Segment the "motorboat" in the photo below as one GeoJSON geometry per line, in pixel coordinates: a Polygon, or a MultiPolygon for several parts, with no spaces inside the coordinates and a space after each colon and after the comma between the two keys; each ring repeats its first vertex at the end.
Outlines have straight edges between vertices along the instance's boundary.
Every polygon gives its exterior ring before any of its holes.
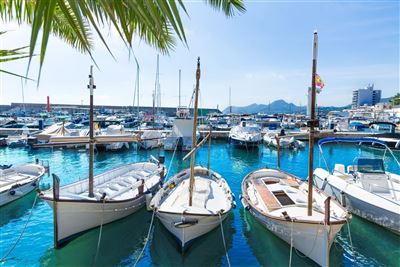
{"type": "Polygon", "coordinates": [[[151,129],[152,130],[143,130],[143,131],[138,142],[138,147],[141,149],[145,149],[145,150],[157,148],[161,146],[162,146],[164,136],[163,131],[159,130],[155,130],[151,129]]]}
{"type": "MultiPolygon", "coordinates": [[[[400,175],[385,170],[383,157],[356,157],[353,163],[346,166],[342,163],[335,163],[332,172],[328,169],[318,168],[314,171],[314,180],[317,187],[338,200],[351,212],[369,221],[373,222],[399,234],[400,234],[400,175]]],[[[322,145],[329,143],[352,143],[356,144],[365,143],[376,143],[390,151],[386,154],[391,154],[399,168],[400,165],[393,153],[384,141],[373,138],[326,138],[319,141],[320,150],[322,155],[322,145]]]]}
{"type": "MultiPolygon", "coordinates": [[[[185,108],[179,108],[177,112],[176,117],[174,120],[172,130],[170,134],[165,137],[164,144],[164,150],[169,151],[177,150],[180,151],[190,151],[192,148],[192,136],[193,118],[189,118],[189,110],[185,108]]],[[[199,139],[200,135],[198,131],[196,131],[196,143],[198,139],[199,139]]]]}
{"type": "Polygon", "coordinates": [[[2,165],[2,168],[0,168],[0,206],[5,205],[26,195],[37,188],[38,188],[40,179],[44,174],[46,169],[42,166],[37,164],[25,164],[21,165],[14,166],[8,165],[2,165]]]}
{"type": "Polygon", "coordinates": [[[257,124],[245,121],[241,121],[239,125],[232,127],[229,133],[229,143],[233,144],[234,145],[249,148],[254,147],[258,147],[258,145],[262,142],[261,129],[257,124]]]}

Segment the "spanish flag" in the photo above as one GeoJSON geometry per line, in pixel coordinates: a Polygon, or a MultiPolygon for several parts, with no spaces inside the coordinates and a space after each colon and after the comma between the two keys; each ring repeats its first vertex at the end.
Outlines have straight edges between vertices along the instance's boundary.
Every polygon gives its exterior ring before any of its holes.
{"type": "Polygon", "coordinates": [[[315,79],[315,83],[317,88],[318,86],[321,90],[324,86],[324,83],[321,78],[318,74],[316,74],[315,79]]]}

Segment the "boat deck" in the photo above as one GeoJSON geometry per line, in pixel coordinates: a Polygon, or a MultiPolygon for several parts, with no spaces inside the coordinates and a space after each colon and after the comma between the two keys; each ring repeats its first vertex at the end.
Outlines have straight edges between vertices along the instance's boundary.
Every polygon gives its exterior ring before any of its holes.
{"type": "Polygon", "coordinates": [[[189,197],[189,179],[186,179],[178,184],[177,188],[174,189],[169,196],[160,206],[159,211],[164,211],[180,213],[187,212],[187,213],[206,214],[217,214],[221,209],[226,210],[230,209],[230,203],[227,199],[223,188],[216,182],[200,176],[194,176],[195,180],[193,194],[192,206],[188,205],[189,197]]]}

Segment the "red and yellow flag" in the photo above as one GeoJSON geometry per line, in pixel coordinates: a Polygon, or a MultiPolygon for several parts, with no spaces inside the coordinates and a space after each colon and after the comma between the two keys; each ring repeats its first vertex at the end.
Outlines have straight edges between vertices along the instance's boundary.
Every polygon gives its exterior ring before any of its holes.
{"type": "Polygon", "coordinates": [[[320,76],[317,74],[316,73],[315,80],[316,87],[319,87],[321,90],[324,86],[324,83],[320,76]]]}

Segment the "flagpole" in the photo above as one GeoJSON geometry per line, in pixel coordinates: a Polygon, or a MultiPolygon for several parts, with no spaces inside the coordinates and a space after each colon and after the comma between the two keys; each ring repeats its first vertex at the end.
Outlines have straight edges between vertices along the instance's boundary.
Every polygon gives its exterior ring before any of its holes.
{"type": "Polygon", "coordinates": [[[309,133],[309,154],[308,177],[308,208],[307,212],[308,216],[312,216],[313,184],[313,171],[314,149],[314,127],[317,126],[318,122],[315,118],[315,114],[316,92],[316,84],[315,80],[316,76],[317,61],[318,47],[318,36],[317,31],[314,31],[313,43],[312,72],[311,100],[311,111],[309,125],[310,128],[309,133]]]}

